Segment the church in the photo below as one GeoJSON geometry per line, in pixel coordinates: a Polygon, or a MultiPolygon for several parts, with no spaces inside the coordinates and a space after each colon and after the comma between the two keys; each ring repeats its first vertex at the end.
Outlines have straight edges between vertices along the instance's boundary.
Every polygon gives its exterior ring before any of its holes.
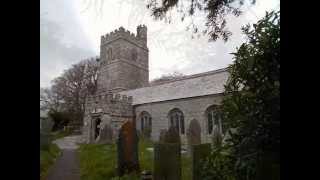
{"type": "Polygon", "coordinates": [[[188,129],[191,121],[195,120],[201,127],[201,142],[211,142],[214,131],[222,132],[221,120],[216,116],[216,110],[221,102],[223,96],[224,88],[229,76],[227,68],[196,74],[185,76],[181,78],[156,84],[149,84],[149,50],[147,46],[147,27],[144,25],[138,25],[136,34],[131,33],[122,27],[112,32],[101,37],[98,80],[96,93],[87,97],[83,127],[83,135],[87,143],[104,143],[116,140],[118,130],[122,123],[128,120],[133,121],[139,133],[147,132],[149,137],[154,141],[158,141],[161,132],[166,130],[171,126],[176,127],[180,134],[182,143],[187,143],[188,129]]]}

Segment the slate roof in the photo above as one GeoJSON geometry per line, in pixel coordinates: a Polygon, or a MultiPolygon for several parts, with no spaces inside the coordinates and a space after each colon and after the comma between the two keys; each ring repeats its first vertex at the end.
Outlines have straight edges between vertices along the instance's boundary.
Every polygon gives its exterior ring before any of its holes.
{"type": "Polygon", "coordinates": [[[160,84],[147,87],[119,92],[121,94],[133,97],[133,105],[143,104],[148,103],[164,101],[177,99],[193,97],[208,95],[218,94],[224,92],[224,87],[230,74],[227,72],[227,68],[217,70],[188,76],[187,76],[177,80],[167,82],[160,84]]]}

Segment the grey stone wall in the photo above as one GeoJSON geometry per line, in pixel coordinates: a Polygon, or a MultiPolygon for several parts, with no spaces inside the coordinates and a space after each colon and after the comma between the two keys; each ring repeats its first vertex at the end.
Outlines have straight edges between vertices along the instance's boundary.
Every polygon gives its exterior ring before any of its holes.
{"type": "MultiPolygon", "coordinates": [[[[140,116],[141,112],[146,111],[151,115],[152,119],[152,129],[151,138],[156,141],[158,141],[161,129],[169,129],[169,122],[168,115],[169,111],[175,108],[180,109],[183,113],[184,117],[184,121],[185,133],[189,126],[190,120],[195,119],[199,121],[201,128],[201,138],[202,142],[211,142],[211,135],[208,134],[207,119],[205,113],[206,109],[212,105],[220,105],[222,98],[222,94],[214,95],[182,99],[168,101],[145,104],[134,106],[136,118],[136,126],[138,130],[141,130],[140,124],[141,124],[140,120],[140,116]]],[[[181,135],[182,143],[187,143],[186,134],[181,135]]]]}
{"type": "Polygon", "coordinates": [[[94,133],[95,121],[98,117],[101,121],[101,125],[102,127],[108,124],[114,131],[114,135],[116,135],[117,131],[121,124],[127,120],[133,120],[133,115],[132,97],[128,97],[124,95],[108,93],[104,92],[87,97],[86,106],[84,120],[83,135],[87,143],[91,143],[94,142],[94,133]]]}
{"type": "Polygon", "coordinates": [[[104,89],[111,90],[120,88],[124,90],[134,89],[147,86],[149,81],[148,60],[148,49],[146,43],[146,27],[139,26],[137,30],[139,34],[136,36],[133,34],[131,34],[123,29],[113,32],[101,37],[100,56],[100,67],[98,81],[98,89],[104,89]]]}

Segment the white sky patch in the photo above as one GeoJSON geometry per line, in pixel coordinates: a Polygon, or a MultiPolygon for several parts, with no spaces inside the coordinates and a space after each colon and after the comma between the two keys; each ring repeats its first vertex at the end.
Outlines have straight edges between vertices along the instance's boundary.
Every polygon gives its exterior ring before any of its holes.
{"type": "MultiPolygon", "coordinates": [[[[244,7],[244,14],[237,18],[232,16],[228,17],[228,28],[233,34],[227,44],[220,40],[209,43],[207,36],[191,39],[192,33],[186,30],[186,25],[191,21],[187,19],[181,23],[180,18],[173,18],[173,23],[169,24],[162,21],[154,21],[150,15],[150,11],[146,7],[146,3],[141,0],[41,0],[41,6],[40,11],[41,19],[41,28],[40,43],[41,47],[40,51],[41,55],[40,66],[40,86],[50,86],[50,81],[61,74],[65,69],[87,57],[99,55],[100,47],[100,37],[122,26],[126,29],[136,34],[136,27],[140,24],[147,24],[148,32],[149,66],[150,80],[159,77],[163,74],[171,73],[177,71],[186,74],[190,74],[199,73],[225,67],[232,63],[232,55],[229,53],[235,52],[236,48],[244,41],[244,36],[241,32],[240,27],[250,22],[255,22],[264,16],[265,12],[275,8],[279,8],[280,0],[261,0],[257,1],[255,6],[251,7],[244,7]],[[51,26],[45,24],[46,21],[51,21],[57,25],[60,29],[55,31],[51,26]],[[47,28],[55,33],[50,34],[43,31],[47,28]]],[[[198,24],[202,24],[205,20],[205,16],[200,16],[193,20],[198,24]]]]}

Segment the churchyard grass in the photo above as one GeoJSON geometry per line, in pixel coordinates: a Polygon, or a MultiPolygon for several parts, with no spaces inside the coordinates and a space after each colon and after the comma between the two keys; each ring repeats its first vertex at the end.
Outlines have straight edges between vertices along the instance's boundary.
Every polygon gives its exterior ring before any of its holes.
{"type": "Polygon", "coordinates": [[[116,145],[114,144],[110,145],[98,144],[84,144],[80,146],[78,153],[79,152],[80,165],[81,179],[84,180],[97,180],[110,179],[116,175],[115,169],[116,167],[116,145]]]}
{"type": "Polygon", "coordinates": [[[55,161],[55,160],[59,155],[61,151],[56,144],[52,144],[52,143],[48,146],[50,147],[46,150],[41,150],[40,148],[40,179],[42,180],[46,178],[48,171],[48,170],[55,161]]]}
{"type": "MultiPolygon", "coordinates": [[[[81,144],[79,150],[80,165],[81,177],[82,180],[99,180],[112,179],[123,180],[130,179],[130,180],[141,179],[136,175],[126,175],[121,178],[117,177],[116,178],[117,155],[116,145],[114,144],[110,145],[106,144],[81,144]]],[[[154,146],[150,140],[140,139],[139,144],[139,159],[140,167],[141,171],[146,170],[153,171],[153,152],[146,149],[154,146]]],[[[182,179],[187,180],[191,179],[191,162],[190,158],[185,155],[182,155],[182,179]]]]}
{"type": "Polygon", "coordinates": [[[181,160],[182,172],[182,180],[191,180],[192,178],[191,160],[192,159],[188,156],[184,154],[184,155],[181,156],[181,160]]]}

